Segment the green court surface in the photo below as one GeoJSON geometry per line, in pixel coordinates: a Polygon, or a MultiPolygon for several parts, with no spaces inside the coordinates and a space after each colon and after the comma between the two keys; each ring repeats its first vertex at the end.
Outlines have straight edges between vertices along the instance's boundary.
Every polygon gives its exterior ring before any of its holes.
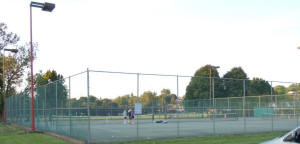
{"type": "MultiPolygon", "coordinates": [[[[145,140],[167,138],[172,138],[208,136],[218,136],[238,134],[268,133],[282,131],[288,131],[294,128],[298,125],[297,119],[277,119],[247,118],[227,119],[221,118],[223,119],[216,119],[215,121],[207,119],[178,119],[168,120],[168,123],[156,123],[149,119],[136,119],[133,124],[124,124],[124,120],[114,119],[97,120],[95,119],[90,121],[90,142],[120,142],[138,140],[145,140]]],[[[36,127],[41,130],[45,131],[49,131],[63,135],[69,136],[79,140],[87,141],[89,128],[88,127],[88,120],[71,119],[69,120],[66,119],[62,120],[43,121],[43,120],[38,121],[36,127]]]]}
{"type": "Polygon", "coordinates": [[[68,144],[67,142],[63,141],[47,135],[36,133],[25,133],[25,131],[24,130],[13,126],[2,124],[0,122],[0,143],[3,144],[68,144]]]}

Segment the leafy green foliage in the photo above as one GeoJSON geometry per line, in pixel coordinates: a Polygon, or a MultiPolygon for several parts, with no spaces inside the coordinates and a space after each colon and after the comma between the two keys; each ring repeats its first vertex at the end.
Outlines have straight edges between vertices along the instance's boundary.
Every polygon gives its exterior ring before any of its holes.
{"type": "Polygon", "coordinates": [[[249,87],[247,93],[247,95],[251,96],[262,95],[270,95],[271,91],[271,85],[266,81],[260,78],[252,78],[254,79],[250,81],[250,85],[246,86],[249,87]]]}
{"type": "MultiPolygon", "coordinates": [[[[8,32],[7,27],[7,25],[3,23],[0,23],[0,50],[2,51],[3,49],[10,48],[18,49],[18,53],[16,54],[8,54],[10,55],[4,57],[3,54],[0,58],[1,58],[1,67],[0,71],[2,75],[0,78],[1,95],[0,100],[0,107],[1,117],[2,115],[2,111],[4,108],[5,102],[4,104],[4,99],[8,97],[16,94],[16,86],[18,86],[21,82],[27,68],[28,70],[30,63],[30,52],[29,45],[20,46],[18,45],[17,44],[19,40],[20,39],[18,35],[12,32],[8,32]],[[3,73],[5,77],[4,81],[3,79],[3,73]],[[3,80],[5,84],[4,86],[3,84],[3,80]],[[3,69],[3,65],[4,67],[4,72],[3,69]]],[[[32,46],[37,47],[36,43],[32,46]]],[[[35,57],[35,53],[33,53],[33,58],[35,57]]]]}
{"type": "MultiPolygon", "coordinates": [[[[245,72],[241,67],[235,67],[231,69],[231,70],[224,74],[223,78],[220,78],[218,73],[216,69],[210,69],[212,70],[213,84],[211,83],[209,78],[210,70],[209,66],[205,66],[197,70],[194,76],[187,87],[186,90],[185,100],[202,99],[210,99],[211,91],[211,85],[213,85],[214,93],[215,98],[230,97],[242,97],[244,93],[244,81],[245,83],[245,92],[246,96],[269,95],[271,92],[271,86],[268,81],[266,81],[261,78],[253,78],[252,80],[248,80],[247,74],[245,72]]],[[[294,90],[296,86],[290,86],[290,89],[294,90]]]]}
{"type": "Polygon", "coordinates": [[[286,88],[287,91],[285,92],[290,92],[291,91],[296,92],[297,89],[299,93],[300,89],[300,85],[296,86],[296,84],[291,84],[290,86],[286,88]]]}
{"type": "MultiPolygon", "coordinates": [[[[185,99],[189,100],[190,99],[209,99],[211,94],[211,90],[212,83],[209,78],[211,73],[211,77],[219,78],[219,74],[217,70],[212,68],[212,69],[208,66],[204,66],[197,70],[195,73],[186,89],[185,99]]],[[[222,95],[221,89],[222,89],[220,81],[215,81],[216,88],[215,86],[214,90],[215,88],[215,95],[221,97],[222,95]]]]}
{"type": "Polygon", "coordinates": [[[287,92],[286,88],[282,85],[279,85],[274,87],[274,91],[276,95],[282,95],[287,93],[287,92]]]}
{"type": "Polygon", "coordinates": [[[59,74],[54,70],[51,71],[49,70],[44,74],[41,72],[35,75],[35,80],[34,78],[37,95],[36,99],[38,107],[43,107],[50,108],[57,107],[59,108],[66,107],[68,94],[66,87],[64,85],[64,81],[63,76],[59,74]],[[43,104],[46,103],[46,105],[43,104]]]}
{"type": "Polygon", "coordinates": [[[148,107],[152,105],[156,98],[156,93],[155,92],[147,91],[145,92],[140,96],[140,100],[142,104],[144,107],[148,107]]]}
{"type": "Polygon", "coordinates": [[[223,78],[231,78],[227,80],[225,80],[226,86],[225,93],[225,97],[238,97],[243,96],[243,81],[241,80],[235,80],[238,79],[248,79],[247,75],[241,67],[235,67],[230,70],[230,71],[225,74],[224,74],[223,78]],[[231,79],[232,78],[234,79],[231,79]]]}

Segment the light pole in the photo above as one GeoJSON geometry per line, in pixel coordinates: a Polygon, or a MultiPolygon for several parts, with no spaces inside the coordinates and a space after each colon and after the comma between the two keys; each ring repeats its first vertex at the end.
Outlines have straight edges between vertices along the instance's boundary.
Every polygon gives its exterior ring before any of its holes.
{"type": "Polygon", "coordinates": [[[209,72],[210,86],[209,95],[210,103],[210,107],[211,109],[211,104],[212,90],[212,69],[216,69],[221,67],[218,66],[208,65],[205,66],[209,68],[209,72]]]}
{"type": "Polygon", "coordinates": [[[35,121],[34,104],[34,93],[33,76],[33,52],[32,35],[32,7],[41,8],[43,11],[52,12],[55,7],[55,4],[51,3],[46,3],[48,2],[43,3],[35,2],[31,2],[30,5],[30,44],[31,48],[30,52],[31,68],[31,104],[32,110],[31,108],[32,116],[31,124],[32,128],[32,131],[35,131],[35,121]]]}
{"type": "MultiPolygon", "coordinates": [[[[3,81],[2,85],[3,83],[2,88],[2,96],[3,102],[1,99],[1,103],[2,101],[4,105],[5,96],[6,98],[5,87],[6,89],[5,84],[5,51],[9,51],[15,53],[19,52],[18,51],[18,49],[7,49],[3,48],[3,59],[2,63],[3,61],[2,68],[3,72],[2,75],[2,79],[3,79],[2,83],[3,81]]],[[[6,120],[5,115],[5,108],[2,113],[3,118],[4,122],[6,120]]]]}

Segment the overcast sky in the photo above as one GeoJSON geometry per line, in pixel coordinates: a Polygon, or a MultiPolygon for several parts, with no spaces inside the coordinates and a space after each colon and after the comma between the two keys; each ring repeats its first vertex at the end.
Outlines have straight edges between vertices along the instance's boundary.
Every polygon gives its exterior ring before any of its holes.
{"type": "MultiPolygon", "coordinates": [[[[299,72],[300,52],[297,48],[300,44],[300,0],[171,0],[49,0],[57,5],[51,14],[35,8],[33,12],[33,41],[39,44],[37,58],[34,63],[34,71],[53,69],[62,74],[66,77],[87,69],[115,71],[193,75],[196,70],[206,64],[218,65],[221,76],[233,67],[240,66],[245,70],[249,78],[260,77],[269,80],[300,82],[299,72]]],[[[21,39],[20,44],[29,42],[29,8],[30,0],[0,0],[0,21],[8,25],[9,30],[20,35],[21,39]]]]}

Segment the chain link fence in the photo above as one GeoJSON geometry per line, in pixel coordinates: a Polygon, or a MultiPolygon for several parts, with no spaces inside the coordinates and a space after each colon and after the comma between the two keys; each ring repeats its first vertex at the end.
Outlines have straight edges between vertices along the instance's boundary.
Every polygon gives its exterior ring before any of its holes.
{"type": "MultiPolygon", "coordinates": [[[[199,77],[170,75],[115,72],[86,70],[85,72],[35,88],[34,93],[34,97],[35,125],[38,130],[51,132],[82,140],[88,143],[97,143],[159,138],[238,134],[247,133],[267,132],[278,131],[286,131],[298,126],[299,120],[299,115],[298,83],[292,83],[257,80],[199,77]],[[285,86],[294,85],[295,89],[290,92],[279,93],[273,89],[274,86],[285,86]],[[135,112],[134,118],[130,121],[129,116],[130,111],[135,112]],[[137,103],[141,104],[142,108],[137,107],[137,103]]],[[[31,127],[31,98],[29,90],[5,99],[6,118],[6,122],[31,127]]]]}

